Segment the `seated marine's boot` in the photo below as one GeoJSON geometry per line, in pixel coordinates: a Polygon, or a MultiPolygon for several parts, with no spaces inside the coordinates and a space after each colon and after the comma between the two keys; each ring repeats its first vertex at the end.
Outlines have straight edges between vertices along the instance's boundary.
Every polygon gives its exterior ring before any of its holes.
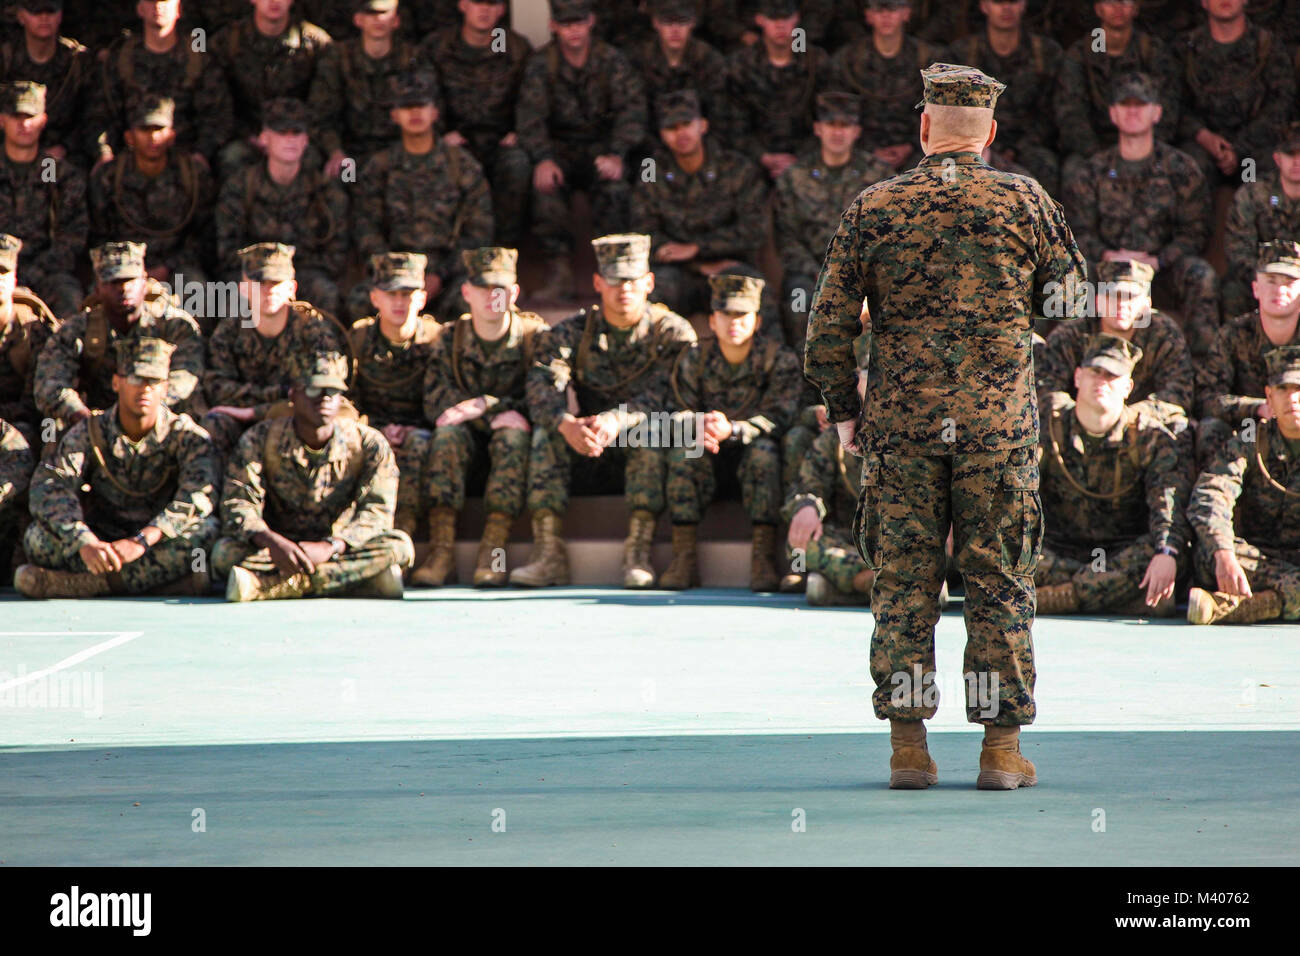
{"type": "Polygon", "coordinates": [[[211,590],[211,578],[207,572],[192,572],[183,575],[175,581],[153,588],[147,593],[151,596],[207,596],[211,590]]]}
{"type": "Polygon", "coordinates": [[[411,584],[423,587],[440,587],[449,582],[454,582],[456,577],[454,546],[456,512],[448,507],[434,507],[429,512],[429,536],[430,550],[423,563],[411,574],[411,584]]]}
{"type": "Polygon", "coordinates": [[[892,753],[890,761],[890,789],[925,789],[937,783],[937,766],[928,753],[924,720],[905,721],[890,719],[892,753]]]}
{"type": "Polygon", "coordinates": [[[977,788],[984,790],[1012,790],[1022,786],[1031,787],[1037,784],[1036,770],[1033,764],[1020,753],[1019,742],[1020,726],[1002,727],[986,725],[979,764],[980,770],[977,780],[977,788]]]}
{"type": "Polygon", "coordinates": [[[1079,600],[1073,582],[1067,582],[1063,584],[1046,586],[1035,589],[1037,604],[1036,614],[1040,616],[1076,613],[1079,609],[1079,600]]]}
{"type": "Polygon", "coordinates": [[[815,572],[808,573],[806,580],[806,599],[810,606],[865,606],[869,604],[871,587],[874,581],[874,572],[869,569],[864,569],[856,574],[853,581],[853,589],[851,593],[846,593],[837,588],[822,574],[815,572]]]}
{"type": "Polygon", "coordinates": [[[69,572],[44,568],[31,564],[24,564],[15,569],[14,586],[20,593],[29,598],[88,598],[109,595],[111,590],[107,577],[87,572],[69,572]]]}
{"type": "Polygon", "coordinates": [[[673,555],[670,565],[660,577],[659,586],[664,589],[679,590],[700,586],[697,547],[697,524],[673,524],[672,529],[672,547],[673,555]]]}
{"type": "Polygon", "coordinates": [[[754,524],[752,530],[750,582],[750,590],[756,592],[767,592],[776,591],[780,583],[780,579],[773,562],[772,557],[775,545],[775,527],[770,524],[754,524]]]}
{"type": "Polygon", "coordinates": [[[360,598],[403,599],[404,587],[401,566],[393,564],[379,573],[370,577],[355,585],[347,591],[346,596],[360,598]]]}
{"type": "Polygon", "coordinates": [[[507,574],[505,570],[498,570],[494,567],[498,550],[504,555],[509,533],[513,520],[511,516],[501,512],[489,512],[486,517],[485,526],[476,557],[476,565],[473,576],[474,587],[501,587],[507,583],[507,574]]]}
{"type": "Polygon", "coordinates": [[[1168,617],[1174,614],[1176,610],[1176,602],[1172,593],[1158,601],[1154,607],[1146,604],[1145,590],[1134,599],[1115,609],[1115,613],[1124,614],[1141,617],[1168,617]]]}
{"type": "Polygon", "coordinates": [[[623,568],[624,572],[623,587],[633,589],[642,589],[653,588],[655,584],[655,575],[651,558],[651,547],[657,517],[648,510],[638,509],[630,513],[628,535],[624,543],[623,568]]]}
{"type": "Polygon", "coordinates": [[[806,588],[806,576],[802,573],[791,572],[783,576],[779,582],[778,589],[780,593],[803,593],[806,588]]]}
{"type": "Polygon", "coordinates": [[[236,565],[231,570],[227,583],[225,597],[228,602],[245,602],[265,600],[290,599],[304,597],[311,592],[311,583],[307,574],[299,572],[283,579],[264,579],[257,573],[236,565]]]}
{"type": "Polygon", "coordinates": [[[559,534],[560,524],[560,515],[547,509],[542,509],[532,513],[533,545],[529,563],[510,572],[508,581],[515,586],[538,587],[556,585],[567,585],[571,582],[566,548],[559,534]]]}
{"type": "Polygon", "coordinates": [[[1188,622],[1194,624],[1248,624],[1279,618],[1282,612],[1282,599],[1276,591],[1266,590],[1256,592],[1250,597],[1243,597],[1222,592],[1211,592],[1198,588],[1192,588],[1189,593],[1188,622]]]}

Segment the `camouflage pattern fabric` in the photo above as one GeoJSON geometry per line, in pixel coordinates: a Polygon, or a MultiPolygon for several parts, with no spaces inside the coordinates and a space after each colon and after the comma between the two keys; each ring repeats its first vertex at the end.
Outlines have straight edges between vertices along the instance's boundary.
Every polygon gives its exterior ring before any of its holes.
{"type": "Polygon", "coordinates": [[[115,403],[96,417],[103,441],[97,453],[89,419],[68,430],[54,456],[36,475],[29,493],[32,520],[24,540],[29,560],[37,566],[84,573],[87,569],[78,549],[94,540],[111,541],[134,536],[148,525],[163,532],[162,540],[109,578],[114,589],[139,594],[189,575],[216,536],[216,485],[219,479],[218,460],[208,435],[186,415],[160,409],[156,426],[137,444],[123,435],[115,403]]]}
{"type": "Polygon", "coordinates": [[[1295,97],[1296,85],[1294,69],[1285,41],[1250,23],[1242,37],[1230,44],[1214,42],[1205,23],[1187,35],[1180,50],[1184,84],[1183,108],[1178,133],[1181,145],[1203,169],[1209,182],[1218,182],[1218,171],[1208,153],[1194,142],[1197,132],[1204,127],[1230,141],[1239,158],[1253,157],[1261,173],[1272,169],[1271,151],[1286,122],[1295,97]]]}
{"type": "Polygon", "coordinates": [[[1227,213],[1224,229],[1224,248],[1228,270],[1222,281],[1221,292],[1225,319],[1252,310],[1255,302],[1251,288],[1255,275],[1259,243],[1277,239],[1300,240],[1300,199],[1293,199],[1285,193],[1277,172],[1256,182],[1244,184],[1237,189],[1227,213]]]}
{"type": "Polygon", "coordinates": [[[86,127],[85,118],[92,86],[100,74],[93,57],[83,45],[76,40],[63,36],[58,37],[53,57],[42,64],[32,61],[25,40],[21,35],[0,44],[0,83],[16,80],[30,80],[44,85],[47,91],[46,102],[47,124],[42,132],[42,141],[46,146],[63,145],[72,159],[82,159],[95,156],[95,144],[86,127]]]}
{"type": "Polygon", "coordinates": [[[30,444],[21,431],[0,417],[0,571],[8,572],[10,568],[10,557],[13,551],[21,521],[28,509],[27,490],[35,463],[30,444]]]}
{"type": "Polygon", "coordinates": [[[173,99],[175,103],[176,150],[200,153],[211,163],[218,151],[233,135],[235,113],[227,80],[215,56],[193,50],[189,35],[178,35],[175,46],[167,53],[154,53],[144,48],[139,32],[118,38],[107,50],[97,69],[99,76],[92,90],[90,121],[100,149],[107,147],[118,153],[124,149],[123,133],[128,126],[127,110],[135,99],[149,93],[173,99]]]}
{"type": "Polygon", "coordinates": [[[733,133],[733,119],[726,87],[726,58],[706,42],[692,36],[683,51],[681,61],[675,66],[669,63],[655,34],[627,51],[628,58],[639,75],[647,96],[648,105],[647,140],[653,151],[661,121],[655,110],[655,98],[665,93],[692,89],[698,96],[704,118],[708,120],[711,141],[717,143],[729,141],[733,133]]]}
{"type": "Polygon", "coordinates": [[[764,153],[798,153],[811,138],[816,94],[830,88],[830,60],[824,51],[814,45],[794,54],[791,63],[780,67],[773,66],[768,59],[763,45],[760,41],[752,47],[736,50],[727,60],[727,90],[732,106],[736,149],[755,160],[764,153]]]}
{"type": "Polygon", "coordinates": [[[1041,496],[1047,530],[1041,558],[1035,574],[1035,585],[1042,586],[1074,582],[1082,611],[1117,610],[1141,596],[1140,582],[1155,551],[1164,545],[1177,549],[1180,570],[1185,564],[1191,533],[1184,511],[1191,483],[1190,462],[1181,455],[1177,438],[1156,419],[1131,406],[1106,436],[1091,436],[1078,421],[1073,401],[1052,408],[1051,424],[1044,428],[1039,448],[1041,496]]]}
{"type": "MultiPolygon", "coordinates": [[[[782,512],[783,519],[788,524],[798,510],[806,506],[815,508],[823,523],[821,538],[808,541],[803,561],[806,572],[822,574],[842,594],[854,593],[853,580],[867,566],[854,543],[852,530],[855,510],[861,493],[862,458],[843,450],[835,431],[831,429],[818,435],[797,464],[797,474],[782,512]]],[[[795,556],[787,544],[787,554],[793,567],[795,556]]]]}
{"type": "MultiPolygon", "coordinates": [[[[1265,388],[1268,378],[1264,355],[1276,347],[1264,334],[1258,309],[1235,317],[1222,326],[1204,363],[1198,366],[1198,381],[1199,411],[1202,419],[1218,419],[1233,429],[1241,426],[1244,419],[1254,418],[1259,405],[1265,402],[1265,388]]],[[[1300,328],[1296,328],[1290,340],[1281,345],[1300,345],[1300,328]]]]}
{"type": "Polygon", "coordinates": [[[101,305],[92,301],[87,307],[65,319],[40,354],[36,370],[35,402],[45,416],[65,420],[73,413],[85,410],[105,409],[117,402],[112,387],[112,377],[116,369],[116,343],[125,335],[134,338],[153,337],[163,339],[177,347],[171,358],[166,404],[172,411],[186,411],[202,399],[201,380],[205,374],[204,341],[195,319],[174,304],[161,285],[150,278],[139,318],[125,332],[117,330],[101,305]],[[101,322],[108,338],[101,360],[86,356],[88,332],[101,322]]]}
{"type": "Polygon", "coordinates": [[[20,301],[26,298],[36,298],[31,291],[21,287],[16,289],[10,318],[0,329],[0,418],[23,431],[29,442],[34,441],[40,416],[34,397],[35,374],[38,358],[45,344],[57,329],[57,321],[38,305],[20,301]]]}
{"type": "Polygon", "coordinates": [[[1216,550],[1234,550],[1254,592],[1272,588],[1282,596],[1284,620],[1300,620],[1300,509],[1296,505],[1300,490],[1300,442],[1286,440],[1270,422],[1260,423],[1253,442],[1246,442],[1240,434],[1233,436],[1199,477],[1189,498],[1188,517],[1198,537],[1194,563],[1199,584],[1211,591],[1217,590],[1213,556],[1216,550]]]}
{"type": "Polygon", "coordinates": [[[0,222],[4,231],[22,240],[23,246],[19,254],[18,271],[23,281],[45,300],[59,317],[75,311],[82,297],[81,285],[74,274],[87,243],[86,179],[75,164],[56,160],[45,152],[31,163],[17,163],[0,151],[0,222]]]}

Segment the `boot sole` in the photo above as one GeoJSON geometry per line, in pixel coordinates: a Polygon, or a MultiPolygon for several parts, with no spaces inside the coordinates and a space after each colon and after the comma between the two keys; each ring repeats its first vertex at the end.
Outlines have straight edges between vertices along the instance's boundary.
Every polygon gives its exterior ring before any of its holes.
{"type": "Polygon", "coordinates": [[[996,771],[989,770],[980,772],[977,778],[977,789],[984,790],[1013,790],[1022,787],[1032,787],[1037,785],[1037,778],[1028,776],[1020,772],[996,771]]]}
{"type": "Polygon", "coordinates": [[[891,770],[890,783],[890,789],[911,790],[925,789],[938,783],[937,775],[926,771],[907,769],[891,770]]]}
{"type": "Polygon", "coordinates": [[[1187,616],[1187,621],[1194,625],[1207,625],[1213,620],[1214,612],[1216,605],[1206,592],[1197,593],[1198,589],[1193,589],[1189,595],[1189,600],[1187,616]]]}

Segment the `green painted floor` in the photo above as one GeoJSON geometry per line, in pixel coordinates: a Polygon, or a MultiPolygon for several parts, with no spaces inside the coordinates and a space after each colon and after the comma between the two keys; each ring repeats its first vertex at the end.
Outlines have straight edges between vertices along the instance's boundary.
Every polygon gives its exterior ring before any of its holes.
{"type": "Polygon", "coordinates": [[[942,784],[926,793],[887,790],[888,726],[871,716],[866,652],[872,617],[862,609],[807,609],[801,599],[716,590],[675,594],[578,588],[493,594],[451,589],[413,593],[403,602],[331,600],[228,606],[215,599],[29,603],[0,592],[0,859],[4,864],[833,863],[932,863],[1243,864],[1300,862],[1293,817],[1300,786],[1300,666],[1294,625],[1194,629],[1178,621],[1051,619],[1035,624],[1039,719],[1022,740],[1042,779],[1035,790],[1001,794],[974,791],[979,739],[957,706],[963,630],[959,604],[941,619],[938,635],[940,714],[929,726],[942,784]]]}

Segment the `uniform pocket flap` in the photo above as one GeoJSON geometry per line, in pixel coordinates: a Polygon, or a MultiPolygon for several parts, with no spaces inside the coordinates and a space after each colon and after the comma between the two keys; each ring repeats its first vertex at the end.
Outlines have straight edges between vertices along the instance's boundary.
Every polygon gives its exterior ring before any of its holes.
{"type": "Polygon", "coordinates": [[[877,455],[869,454],[863,458],[861,481],[862,487],[875,487],[879,484],[880,461],[877,455]]]}
{"type": "Polygon", "coordinates": [[[1023,464],[1008,464],[1004,472],[1004,486],[1011,489],[1026,490],[1039,490],[1039,470],[1036,462],[1031,461],[1023,464]]]}

